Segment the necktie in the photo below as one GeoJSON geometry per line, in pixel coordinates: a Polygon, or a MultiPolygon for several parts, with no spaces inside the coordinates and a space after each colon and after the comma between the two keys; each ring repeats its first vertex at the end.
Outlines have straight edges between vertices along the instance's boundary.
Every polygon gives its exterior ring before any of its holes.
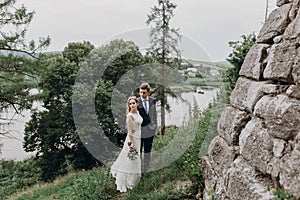
{"type": "Polygon", "coordinates": [[[144,108],[147,114],[148,114],[147,104],[147,100],[143,100],[144,108]]]}

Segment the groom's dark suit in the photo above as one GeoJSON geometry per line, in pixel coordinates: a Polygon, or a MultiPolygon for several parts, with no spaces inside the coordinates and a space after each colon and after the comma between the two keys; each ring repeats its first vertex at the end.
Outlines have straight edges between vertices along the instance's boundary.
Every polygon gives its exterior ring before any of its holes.
{"type": "Polygon", "coordinates": [[[143,121],[141,129],[141,151],[144,147],[144,167],[143,171],[145,171],[149,168],[150,162],[150,151],[151,153],[153,139],[156,131],[157,125],[157,118],[156,103],[156,99],[150,96],[148,96],[148,105],[149,112],[147,113],[144,107],[143,101],[141,97],[138,98],[139,103],[138,108],[139,113],[143,119],[143,121]]]}

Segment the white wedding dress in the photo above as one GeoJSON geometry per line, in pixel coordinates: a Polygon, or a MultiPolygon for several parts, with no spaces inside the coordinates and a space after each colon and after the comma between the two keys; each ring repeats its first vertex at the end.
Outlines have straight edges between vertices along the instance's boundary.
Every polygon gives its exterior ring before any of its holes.
{"type": "Polygon", "coordinates": [[[140,156],[141,134],[141,124],[143,120],[141,116],[137,113],[128,113],[127,117],[132,116],[133,118],[134,141],[134,146],[136,150],[137,150],[139,154],[138,158],[134,160],[130,160],[128,157],[129,148],[128,143],[130,140],[128,135],[127,135],[122,149],[118,157],[111,167],[111,168],[110,172],[112,175],[116,180],[115,182],[117,186],[117,190],[121,192],[127,192],[127,188],[132,189],[132,188],[139,179],[141,176],[141,161],[140,156]]]}

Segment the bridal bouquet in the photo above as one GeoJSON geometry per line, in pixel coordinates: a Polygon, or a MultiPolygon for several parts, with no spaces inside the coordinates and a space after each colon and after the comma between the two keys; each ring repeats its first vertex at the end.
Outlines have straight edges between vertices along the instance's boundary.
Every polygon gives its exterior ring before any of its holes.
{"type": "MultiPolygon", "coordinates": [[[[135,148],[133,149],[129,149],[127,156],[130,160],[134,160],[138,158],[139,154],[137,150],[135,148]]],[[[131,144],[131,142],[128,142],[128,146],[132,145],[131,144]]]]}

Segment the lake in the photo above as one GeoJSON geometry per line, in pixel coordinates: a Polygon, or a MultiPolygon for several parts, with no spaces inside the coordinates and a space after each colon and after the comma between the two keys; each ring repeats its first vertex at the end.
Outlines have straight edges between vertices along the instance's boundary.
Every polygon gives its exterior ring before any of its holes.
{"type": "MultiPolygon", "coordinates": [[[[188,120],[189,116],[190,107],[193,108],[195,101],[198,105],[199,110],[205,109],[217,96],[219,89],[214,89],[208,90],[201,90],[205,93],[185,92],[181,96],[184,101],[177,99],[173,99],[168,97],[168,101],[170,104],[171,111],[166,113],[166,125],[175,125],[180,126],[188,120]]],[[[9,125],[1,126],[1,131],[10,131],[12,138],[7,138],[5,139],[1,138],[0,143],[4,143],[1,149],[2,153],[0,156],[0,159],[11,160],[9,159],[18,160],[22,160],[28,158],[34,154],[32,153],[28,153],[23,150],[23,140],[25,123],[29,121],[31,114],[29,110],[22,111],[22,115],[17,115],[14,117],[13,124],[9,125]]],[[[12,109],[4,113],[1,114],[1,118],[10,119],[12,118],[14,113],[12,109]]],[[[42,109],[40,103],[35,103],[33,108],[42,109]]],[[[158,122],[160,125],[160,117],[158,116],[158,122]]],[[[158,105],[158,115],[160,114],[158,105]]]]}
{"type": "MultiPolygon", "coordinates": [[[[204,92],[203,94],[194,92],[186,92],[181,94],[183,101],[179,98],[175,99],[170,97],[168,97],[168,101],[170,104],[170,113],[166,112],[166,125],[175,125],[180,126],[189,120],[190,109],[191,111],[194,107],[194,103],[197,103],[197,105],[200,111],[202,111],[216,98],[219,91],[219,89],[213,89],[207,90],[200,89],[204,92]]],[[[160,114],[159,109],[160,111],[159,105],[157,109],[158,111],[158,124],[160,124],[160,114]]]]}

